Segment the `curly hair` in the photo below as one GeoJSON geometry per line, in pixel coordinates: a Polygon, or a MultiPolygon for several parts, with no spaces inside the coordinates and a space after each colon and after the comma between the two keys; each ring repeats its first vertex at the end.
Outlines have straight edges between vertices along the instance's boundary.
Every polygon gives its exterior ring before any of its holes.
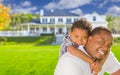
{"type": "Polygon", "coordinates": [[[71,31],[72,33],[75,27],[76,28],[83,29],[87,31],[88,35],[90,35],[92,28],[91,23],[84,18],[80,18],[82,19],[76,21],[72,24],[71,31]]]}

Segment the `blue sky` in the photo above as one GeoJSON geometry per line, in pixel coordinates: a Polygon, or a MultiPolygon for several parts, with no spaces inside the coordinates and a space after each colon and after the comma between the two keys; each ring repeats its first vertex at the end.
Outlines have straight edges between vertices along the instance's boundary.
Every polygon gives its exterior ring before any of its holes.
{"type": "Polygon", "coordinates": [[[5,4],[6,5],[11,5],[11,12],[10,10],[11,14],[13,12],[17,12],[32,13],[39,13],[40,9],[51,10],[57,9],[61,9],[68,10],[70,12],[82,15],[85,14],[90,14],[94,12],[97,12],[99,14],[103,14],[103,15],[108,13],[108,14],[120,16],[120,0],[0,0],[0,2],[5,4]]]}

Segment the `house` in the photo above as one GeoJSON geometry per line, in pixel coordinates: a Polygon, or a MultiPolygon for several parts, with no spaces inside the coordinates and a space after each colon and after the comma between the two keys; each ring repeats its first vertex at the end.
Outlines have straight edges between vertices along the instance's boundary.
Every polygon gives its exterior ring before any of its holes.
{"type": "Polygon", "coordinates": [[[94,28],[98,26],[102,26],[107,27],[107,21],[105,19],[106,16],[104,15],[100,15],[95,12],[91,14],[87,14],[83,16],[82,16],[72,13],[69,12],[64,10],[65,11],[61,10],[52,10],[44,12],[46,11],[42,9],[41,11],[40,9],[40,20],[36,20],[32,21],[29,23],[25,23],[21,25],[22,27],[22,31],[26,31],[28,34],[29,35],[36,35],[45,34],[49,34],[53,33],[58,36],[61,35],[67,34],[70,30],[73,22],[81,18],[85,18],[92,23],[92,27],[94,28]]]}

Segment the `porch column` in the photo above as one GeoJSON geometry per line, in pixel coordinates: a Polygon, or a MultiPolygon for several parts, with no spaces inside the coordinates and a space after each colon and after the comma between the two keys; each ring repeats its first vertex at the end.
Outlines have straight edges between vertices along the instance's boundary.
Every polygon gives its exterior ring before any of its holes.
{"type": "Polygon", "coordinates": [[[23,31],[23,25],[21,25],[21,31],[23,31]]]}
{"type": "Polygon", "coordinates": [[[66,35],[67,32],[67,29],[66,24],[64,29],[66,30],[64,30],[66,35]]]}
{"type": "Polygon", "coordinates": [[[39,24],[39,34],[41,34],[41,28],[39,24]]]}
{"type": "Polygon", "coordinates": [[[34,32],[37,32],[36,28],[37,28],[35,25],[34,32]]]}
{"type": "Polygon", "coordinates": [[[56,25],[55,23],[55,30],[54,34],[56,34],[57,30],[56,25]]]}
{"type": "Polygon", "coordinates": [[[28,32],[30,32],[30,25],[28,23],[27,27],[28,25],[28,32]]]}
{"type": "Polygon", "coordinates": [[[48,25],[47,26],[47,33],[50,33],[50,29],[48,25]]]}

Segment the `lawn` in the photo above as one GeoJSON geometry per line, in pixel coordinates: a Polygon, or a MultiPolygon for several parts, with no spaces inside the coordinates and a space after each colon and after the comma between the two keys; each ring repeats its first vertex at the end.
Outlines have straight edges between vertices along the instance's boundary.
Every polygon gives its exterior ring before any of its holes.
{"type": "MultiPolygon", "coordinates": [[[[0,47],[0,75],[53,75],[54,69],[56,65],[58,57],[58,54],[59,46],[41,46],[25,45],[3,45],[1,46],[0,47]]],[[[113,51],[115,55],[118,59],[120,62],[120,54],[119,56],[120,52],[119,50],[120,48],[120,44],[116,44],[112,47],[112,51],[113,51]]]]}

